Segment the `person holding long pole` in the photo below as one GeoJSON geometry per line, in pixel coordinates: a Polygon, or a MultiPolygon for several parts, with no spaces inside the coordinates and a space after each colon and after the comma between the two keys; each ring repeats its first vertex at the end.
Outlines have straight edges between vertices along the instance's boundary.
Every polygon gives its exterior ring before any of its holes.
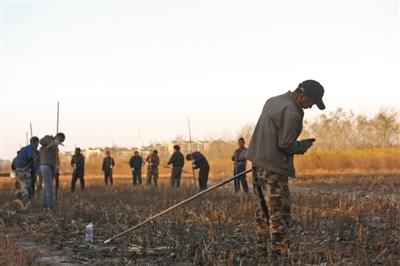
{"type": "Polygon", "coordinates": [[[40,140],[41,147],[40,150],[40,164],[41,170],[45,184],[45,189],[43,195],[43,208],[48,209],[53,209],[55,204],[53,196],[53,179],[55,178],[56,168],[58,164],[58,151],[59,153],[58,145],[61,145],[65,140],[65,135],[62,133],[57,133],[55,137],[47,135],[40,140]]]}
{"type": "Polygon", "coordinates": [[[199,169],[199,186],[201,191],[207,189],[208,178],[209,174],[210,168],[208,161],[205,156],[201,153],[197,151],[194,152],[186,155],[186,160],[191,161],[192,161],[193,165],[193,169],[199,169]]]}
{"type": "Polygon", "coordinates": [[[254,131],[247,153],[247,159],[253,163],[254,167],[257,190],[259,194],[259,199],[264,198],[268,211],[269,217],[265,221],[265,234],[270,238],[265,240],[264,257],[268,257],[270,263],[275,264],[284,264],[282,260],[286,260],[289,255],[290,209],[290,193],[288,185],[288,178],[296,176],[294,164],[294,155],[305,154],[312,146],[316,139],[307,139],[297,140],[301,133],[303,125],[304,109],[312,108],[314,104],[321,110],[326,109],[322,99],[324,93],[324,89],[322,85],[316,81],[312,80],[306,80],[298,85],[297,89],[269,99],[265,104],[254,131]]]}

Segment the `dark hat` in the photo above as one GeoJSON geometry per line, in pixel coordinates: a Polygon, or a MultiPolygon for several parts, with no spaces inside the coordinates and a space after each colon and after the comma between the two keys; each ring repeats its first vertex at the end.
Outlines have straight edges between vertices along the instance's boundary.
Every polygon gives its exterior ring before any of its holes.
{"type": "Polygon", "coordinates": [[[313,101],[321,111],[325,109],[325,105],[322,99],[324,94],[324,89],[322,85],[318,82],[314,80],[306,80],[299,84],[299,86],[305,95],[313,100],[313,101]]]}

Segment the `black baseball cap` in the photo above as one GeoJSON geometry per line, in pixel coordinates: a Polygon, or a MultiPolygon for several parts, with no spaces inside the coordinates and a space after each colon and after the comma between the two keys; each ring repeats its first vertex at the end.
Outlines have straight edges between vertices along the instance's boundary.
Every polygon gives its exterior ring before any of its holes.
{"type": "Polygon", "coordinates": [[[322,99],[324,94],[324,89],[322,85],[318,82],[314,80],[306,80],[299,84],[299,87],[307,97],[311,98],[320,110],[324,110],[325,109],[325,105],[322,99]]]}

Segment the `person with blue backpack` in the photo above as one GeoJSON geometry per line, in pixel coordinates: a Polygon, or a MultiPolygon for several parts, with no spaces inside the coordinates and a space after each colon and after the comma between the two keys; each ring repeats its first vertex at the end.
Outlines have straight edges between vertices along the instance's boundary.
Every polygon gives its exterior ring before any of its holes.
{"type": "Polygon", "coordinates": [[[18,198],[16,201],[21,207],[22,209],[26,209],[31,203],[33,195],[32,186],[34,176],[36,159],[39,153],[38,151],[39,139],[38,137],[32,137],[30,140],[30,144],[22,148],[19,153],[17,157],[15,162],[16,172],[16,179],[20,186],[20,190],[18,194],[18,198]]]}

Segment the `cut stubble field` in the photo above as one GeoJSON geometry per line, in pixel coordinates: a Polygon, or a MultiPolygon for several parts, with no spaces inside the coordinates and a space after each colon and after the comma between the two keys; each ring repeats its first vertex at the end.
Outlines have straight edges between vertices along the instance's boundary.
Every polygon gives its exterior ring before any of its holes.
{"type": "MultiPolygon", "coordinates": [[[[68,190],[70,178],[64,176],[56,210],[46,212],[40,208],[41,197],[36,197],[30,209],[22,211],[12,202],[15,198],[12,179],[4,178],[0,181],[0,265],[52,264],[133,265],[254,265],[263,261],[256,246],[254,213],[258,206],[257,198],[252,194],[233,194],[232,184],[216,190],[177,210],[109,244],[103,244],[104,240],[133,226],[154,214],[198,192],[191,184],[193,180],[187,176],[185,185],[178,189],[169,188],[167,179],[163,179],[159,188],[145,186],[133,187],[130,178],[116,178],[114,187],[105,187],[100,178],[87,179],[87,191],[72,194],[68,190]],[[90,222],[94,222],[94,244],[84,242],[84,228],[90,222]]],[[[286,264],[369,265],[400,265],[400,174],[372,175],[311,176],[292,179],[290,183],[292,206],[292,219],[290,240],[291,252],[286,264]]]]}

